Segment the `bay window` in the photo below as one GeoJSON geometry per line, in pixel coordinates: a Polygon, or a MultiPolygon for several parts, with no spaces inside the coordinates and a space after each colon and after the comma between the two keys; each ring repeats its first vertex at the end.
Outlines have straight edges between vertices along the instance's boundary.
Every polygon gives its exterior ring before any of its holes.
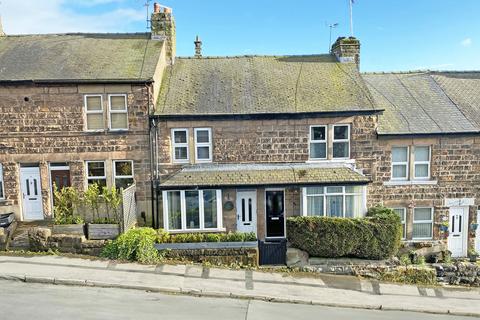
{"type": "Polygon", "coordinates": [[[341,217],[351,218],[363,216],[366,211],[364,196],[365,188],[362,186],[312,186],[312,187],[303,187],[303,216],[318,216],[341,217]]]}
{"type": "Polygon", "coordinates": [[[164,227],[169,231],[221,230],[222,228],[222,217],[221,190],[177,190],[175,191],[165,191],[162,193],[163,197],[164,219],[164,227]]]}

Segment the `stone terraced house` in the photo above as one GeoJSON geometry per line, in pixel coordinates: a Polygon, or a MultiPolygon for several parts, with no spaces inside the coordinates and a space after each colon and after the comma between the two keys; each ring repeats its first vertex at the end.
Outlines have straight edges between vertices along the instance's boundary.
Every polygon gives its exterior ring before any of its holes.
{"type": "Polygon", "coordinates": [[[197,37],[195,57],[175,58],[175,26],[171,10],[155,5],[151,34],[109,35],[84,35],[6,36],[0,39],[0,161],[3,171],[0,181],[0,211],[13,210],[21,220],[51,217],[51,183],[59,177],[69,176],[68,183],[84,189],[91,182],[123,186],[136,181],[139,204],[139,223],[162,227],[171,232],[201,232],[231,231],[255,232],[259,239],[280,239],[286,236],[285,223],[287,216],[312,215],[343,217],[363,217],[370,206],[381,204],[393,208],[402,218],[405,242],[434,242],[442,238],[442,225],[449,224],[448,246],[455,256],[466,256],[468,246],[480,246],[480,234],[474,230],[480,198],[480,72],[417,72],[366,74],[359,73],[360,43],[356,38],[338,38],[329,54],[297,56],[254,56],[204,57],[201,53],[201,42],[197,37]],[[39,196],[30,204],[32,192],[39,196]],[[126,175],[119,175],[120,167],[125,168],[126,175]]]}

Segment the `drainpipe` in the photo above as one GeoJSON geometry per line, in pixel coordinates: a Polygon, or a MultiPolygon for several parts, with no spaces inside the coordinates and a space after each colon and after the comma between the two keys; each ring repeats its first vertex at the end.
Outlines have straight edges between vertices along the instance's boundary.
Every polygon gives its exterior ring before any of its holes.
{"type": "Polygon", "coordinates": [[[153,119],[151,119],[151,111],[153,107],[151,103],[151,87],[148,87],[148,99],[149,103],[148,110],[149,135],[149,140],[150,162],[150,180],[151,202],[152,222],[152,226],[154,229],[156,225],[155,216],[156,196],[155,191],[154,182],[156,174],[155,171],[155,167],[154,144],[154,136],[151,131],[155,129],[155,124],[153,119]]]}

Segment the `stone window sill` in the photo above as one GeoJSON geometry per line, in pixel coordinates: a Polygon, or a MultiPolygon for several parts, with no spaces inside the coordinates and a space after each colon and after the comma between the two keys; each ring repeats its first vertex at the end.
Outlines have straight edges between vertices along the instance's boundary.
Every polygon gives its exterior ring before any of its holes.
{"type": "Polygon", "coordinates": [[[437,185],[439,181],[435,180],[391,180],[384,182],[385,187],[386,186],[399,186],[418,185],[437,185]]]}

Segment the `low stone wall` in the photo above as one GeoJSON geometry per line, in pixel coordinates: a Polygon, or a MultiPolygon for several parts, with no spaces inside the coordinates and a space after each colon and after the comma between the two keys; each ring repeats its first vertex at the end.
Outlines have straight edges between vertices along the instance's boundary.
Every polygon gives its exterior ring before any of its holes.
{"type": "Polygon", "coordinates": [[[229,265],[258,266],[258,248],[226,248],[224,249],[175,249],[173,250],[169,249],[161,251],[165,258],[201,263],[209,263],[213,265],[229,265]]]}
{"type": "Polygon", "coordinates": [[[28,233],[31,251],[48,251],[49,249],[58,251],[64,253],[69,253],[99,256],[105,244],[105,240],[86,240],[85,236],[60,234],[52,234],[52,231],[48,228],[31,228],[28,233]]]}
{"type": "Polygon", "coordinates": [[[0,227],[0,250],[6,250],[6,248],[8,241],[9,237],[11,237],[17,226],[17,223],[18,222],[14,221],[7,227],[0,227]]]}
{"type": "Polygon", "coordinates": [[[436,269],[437,275],[437,281],[443,283],[455,285],[480,286],[480,265],[475,263],[465,262],[456,262],[449,264],[431,264],[436,269]]]}

